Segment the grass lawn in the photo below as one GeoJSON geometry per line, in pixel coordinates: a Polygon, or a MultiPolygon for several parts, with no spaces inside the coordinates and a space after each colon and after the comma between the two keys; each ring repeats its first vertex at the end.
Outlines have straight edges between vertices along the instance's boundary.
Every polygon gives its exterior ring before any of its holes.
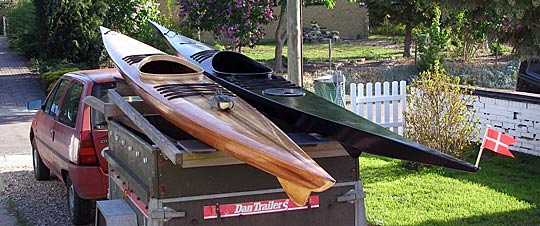
{"type": "MultiPolygon", "coordinates": [[[[369,225],[446,225],[450,226],[465,225],[540,225],[540,157],[533,157],[517,153],[515,160],[486,151],[480,165],[482,169],[478,174],[473,174],[437,168],[431,168],[415,171],[403,168],[400,160],[388,159],[364,154],[360,159],[361,171],[360,173],[367,195],[365,200],[369,225]]],[[[474,162],[474,152],[467,162],[474,162]]]]}
{"type": "MultiPolygon", "coordinates": [[[[402,50],[398,50],[377,46],[370,46],[348,43],[337,43],[333,45],[332,54],[333,60],[348,60],[364,58],[368,60],[380,60],[395,57],[401,57],[403,52],[402,50]]],[[[275,45],[272,41],[268,43],[257,44],[254,48],[244,47],[241,52],[258,61],[269,61],[274,59],[274,53],[275,45]]],[[[315,61],[320,62],[328,60],[328,43],[304,43],[303,53],[305,58],[309,61],[315,61]]],[[[283,55],[287,56],[287,49],[285,45],[283,55]]]]}

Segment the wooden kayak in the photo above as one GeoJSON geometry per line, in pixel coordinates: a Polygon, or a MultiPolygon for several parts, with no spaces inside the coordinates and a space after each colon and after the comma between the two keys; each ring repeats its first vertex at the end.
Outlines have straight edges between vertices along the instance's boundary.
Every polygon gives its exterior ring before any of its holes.
{"type": "Polygon", "coordinates": [[[218,51],[202,43],[176,33],[154,22],[150,21],[154,28],[159,32],[176,55],[184,57],[193,63],[198,65],[204,69],[207,76],[236,94],[258,109],[282,128],[293,127],[296,131],[320,134],[334,139],[342,144],[352,157],[357,157],[363,152],[394,158],[406,160],[471,172],[475,172],[480,169],[471,164],[404,138],[378,125],[328,101],[288,81],[282,77],[274,75],[271,69],[252,59],[239,53],[228,51],[218,51]]]}
{"type": "Polygon", "coordinates": [[[126,36],[102,27],[101,31],[104,44],[109,55],[116,65],[129,86],[150,106],[166,119],[187,133],[211,146],[255,167],[276,176],[286,193],[296,204],[305,205],[311,192],[323,192],[334,184],[335,180],[275,125],[254,108],[241,99],[203,75],[201,68],[183,59],[168,55],[152,47],[126,36]],[[226,99],[224,108],[217,108],[212,102],[217,97],[226,99]],[[228,104],[234,104],[233,108],[228,104]]]}

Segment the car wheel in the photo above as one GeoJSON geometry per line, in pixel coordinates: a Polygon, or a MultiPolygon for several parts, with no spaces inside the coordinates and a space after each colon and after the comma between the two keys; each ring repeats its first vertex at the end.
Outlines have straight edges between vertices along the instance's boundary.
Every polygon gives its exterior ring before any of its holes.
{"type": "Polygon", "coordinates": [[[35,144],[35,142],[32,138],[31,144],[32,148],[33,162],[33,169],[35,178],[39,181],[48,180],[50,177],[50,169],[44,164],[35,144]]]}
{"type": "Polygon", "coordinates": [[[67,179],[67,197],[71,220],[74,225],[80,225],[89,224],[92,218],[91,213],[91,200],[80,198],[76,192],[71,180],[68,174],[67,179]]]}

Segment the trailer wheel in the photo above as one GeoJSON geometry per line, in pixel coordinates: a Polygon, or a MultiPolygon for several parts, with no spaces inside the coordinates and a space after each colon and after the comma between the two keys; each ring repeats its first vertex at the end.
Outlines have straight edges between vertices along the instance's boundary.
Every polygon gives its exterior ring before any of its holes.
{"type": "Polygon", "coordinates": [[[39,181],[48,180],[50,177],[50,169],[44,164],[42,159],[37,150],[37,149],[34,138],[31,141],[33,160],[33,169],[35,178],[39,181]]]}
{"type": "Polygon", "coordinates": [[[89,224],[92,218],[91,215],[91,200],[84,199],[79,197],[75,190],[70,178],[68,174],[66,183],[67,189],[67,197],[71,220],[74,225],[80,225],[89,224]]]}

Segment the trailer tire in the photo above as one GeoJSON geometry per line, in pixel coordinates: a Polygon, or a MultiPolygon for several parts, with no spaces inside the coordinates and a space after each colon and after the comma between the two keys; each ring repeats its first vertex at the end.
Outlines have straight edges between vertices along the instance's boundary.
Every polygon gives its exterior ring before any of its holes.
{"type": "Polygon", "coordinates": [[[91,200],[80,198],[78,194],[77,194],[68,174],[66,182],[67,192],[67,198],[70,215],[71,220],[74,225],[82,225],[89,224],[92,218],[91,215],[91,200]]]}
{"type": "Polygon", "coordinates": [[[35,175],[36,180],[41,181],[48,180],[50,177],[50,169],[44,164],[35,144],[35,140],[33,138],[31,141],[32,150],[33,164],[34,177],[35,175]]]}

